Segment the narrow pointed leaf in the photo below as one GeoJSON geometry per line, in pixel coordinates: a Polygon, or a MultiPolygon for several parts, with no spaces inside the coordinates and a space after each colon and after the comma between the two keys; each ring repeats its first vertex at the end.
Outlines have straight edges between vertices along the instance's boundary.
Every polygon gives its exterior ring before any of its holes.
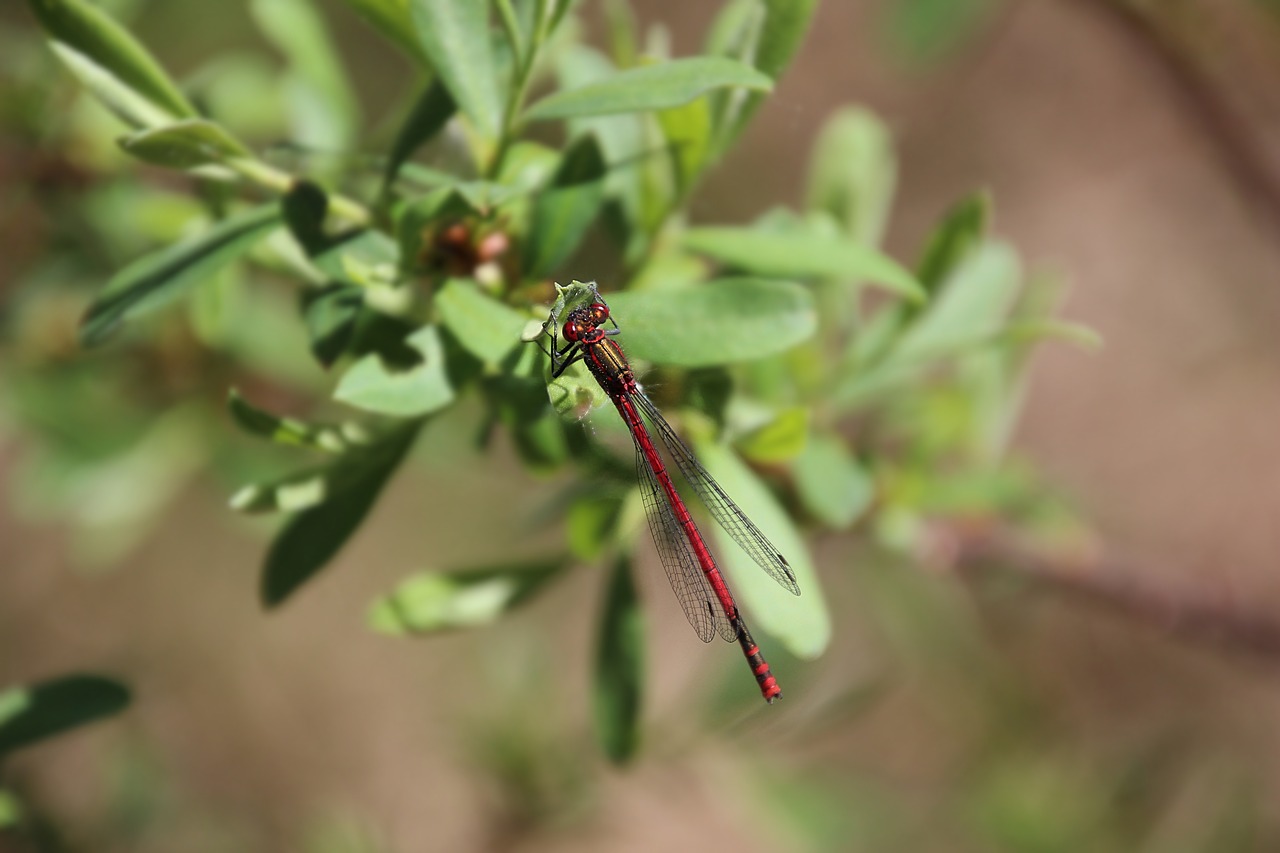
{"type": "Polygon", "coordinates": [[[410,56],[422,63],[428,63],[429,60],[417,36],[410,9],[410,0],[344,0],[355,12],[386,38],[394,43],[410,56]]]}
{"type": "Polygon", "coordinates": [[[0,692],[0,758],[16,749],[112,715],[124,709],[130,703],[130,691],[117,681],[93,675],[73,675],[41,682],[28,686],[12,687],[0,692]]]}
{"type": "Polygon", "coordinates": [[[275,204],[267,204],[223,220],[201,235],[143,257],[116,274],[93,301],[82,322],[79,339],[84,346],[94,346],[104,341],[128,318],[160,305],[184,290],[212,276],[244,253],[280,223],[279,207],[275,204]]]}
{"type": "Polygon", "coordinates": [[[494,622],[504,614],[530,599],[561,573],[566,566],[562,561],[543,561],[475,570],[418,573],[401,582],[394,592],[374,602],[368,617],[369,625],[381,633],[402,636],[471,628],[494,622]]]}
{"type": "Polygon", "coordinates": [[[539,277],[549,275],[573,253],[598,215],[604,198],[604,180],[607,170],[603,152],[595,135],[589,133],[577,139],[566,152],[549,186],[538,195],[534,203],[528,244],[530,248],[529,274],[539,277]]]}
{"type": "Polygon", "coordinates": [[[729,569],[731,587],[746,605],[753,624],[780,640],[790,652],[800,657],[811,659],[821,654],[829,643],[831,632],[830,615],[806,544],[791,519],[769,490],[750,469],[724,445],[712,440],[695,441],[695,450],[706,468],[738,505],[788,560],[801,590],[799,597],[792,595],[773,580],[717,525],[710,525],[718,545],[717,554],[729,569]]]}
{"type": "Polygon", "coordinates": [[[771,91],[772,79],[743,63],[723,57],[692,57],[621,71],[604,80],[547,96],[533,105],[526,114],[528,120],[546,120],[670,109],[681,106],[710,91],[728,87],[739,87],[759,91],[771,91]]]}
{"type": "Polygon", "coordinates": [[[436,78],[430,83],[420,97],[416,100],[391,149],[383,176],[383,187],[389,187],[395,180],[402,165],[412,157],[415,151],[442,131],[457,110],[457,105],[446,87],[436,78]]]}
{"type": "Polygon", "coordinates": [[[795,278],[812,278],[868,281],[909,299],[922,300],[926,293],[910,272],[885,255],[852,239],[805,231],[772,231],[755,228],[725,227],[692,228],[685,233],[683,243],[686,249],[703,254],[736,269],[755,274],[795,278]]]}
{"type": "Polygon", "coordinates": [[[108,107],[135,126],[146,127],[165,124],[177,119],[195,117],[197,113],[172,80],[146,49],[126,29],[95,5],[84,0],[29,0],[29,5],[50,39],[55,52],[108,107]]]}
{"type": "Polygon", "coordinates": [[[633,757],[639,742],[639,725],[642,706],[644,674],[644,620],[632,576],[630,555],[622,555],[616,559],[606,592],[597,647],[593,692],[596,732],[605,753],[614,764],[625,764],[633,757]]]}
{"type": "Polygon", "coordinates": [[[273,541],[263,566],[261,595],[266,607],[276,607],[282,603],[329,562],[358,528],[373,505],[389,477],[399,466],[417,434],[418,423],[400,429],[367,452],[361,474],[345,488],[321,503],[299,513],[291,518],[273,541]]]}
{"type": "MultiPolygon", "coordinates": [[[[757,39],[750,53],[755,67],[772,81],[778,81],[802,45],[817,7],[817,0],[764,0],[765,19],[754,31],[757,39]]],[[[731,103],[724,116],[718,124],[720,151],[724,150],[739,136],[763,101],[763,94],[759,91],[748,91],[739,103],[731,103]]]]}
{"type": "Polygon", "coordinates": [[[990,215],[991,202],[987,193],[976,193],[959,202],[949,210],[942,222],[932,233],[917,271],[919,280],[930,293],[935,292],[947,278],[965,259],[969,254],[981,245],[990,215]]]}
{"type": "Polygon", "coordinates": [[[800,285],[788,282],[745,278],[715,280],[703,286],[678,291],[631,291],[607,296],[612,313],[622,330],[619,339],[630,356],[655,363],[691,367],[705,367],[754,360],[780,353],[811,337],[817,329],[816,311],[811,294],[800,285]]]}
{"type": "Polygon", "coordinates": [[[334,394],[335,399],[367,411],[404,417],[420,416],[445,407],[455,398],[446,369],[444,352],[437,329],[427,325],[409,337],[405,342],[421,355],[421,362],[407,369],[396,369],[387,364],[381,355],[371,352],[351,366],[342,377],[334,394]]]}
{"type": "Polygon", "coordinates": [[[352,436],[345,435],[337,427],[308,424],[293,418],[276,415],[249,403],[235,388],[229,392],[227,404],[229,411],[236,423],[247,433],[276,443],[332,452],[343,452],[352,444],[352,436]]]}
{"type": "Polygon", "coordinates": [[[412,18],[420,45],[461,111],[469,118],[482,137],[496,139],[502,123],[502,108],[490,36],[487,0],[409,0],[412,18]]]}
{"type": "Polygon", "coordinates": [[[132,156],[149,163],[176,169],[190,169],[206,165],[224,163],[227,159],[251,156],[249,151],[222,126],[208,119],[186,119],[172,124],[142,130],[123,138],[119,142],[121,148],[132,156]]]}

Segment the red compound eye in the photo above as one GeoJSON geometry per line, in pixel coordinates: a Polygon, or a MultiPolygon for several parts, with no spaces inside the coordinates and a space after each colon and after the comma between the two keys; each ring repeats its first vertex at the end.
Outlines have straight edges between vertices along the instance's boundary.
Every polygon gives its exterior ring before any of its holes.
{"type": "Polygon", "coordinates": [[[563,327],[563,335],[566,340],[570,342],[575,342],[579,340],[581,331],[577,320],[568,320],[563,327]]]}
{"type": "Polygon", "coordinates": [[[596,325],[600,325],[606,322],[609,317],[609,310],[607,306],[602,303],[593,303],[589,309],[589,315],[592,322],[596,325]]]}

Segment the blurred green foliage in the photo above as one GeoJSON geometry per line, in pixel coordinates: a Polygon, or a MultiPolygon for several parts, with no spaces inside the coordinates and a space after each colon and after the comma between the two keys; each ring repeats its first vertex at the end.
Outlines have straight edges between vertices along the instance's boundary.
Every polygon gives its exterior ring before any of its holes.
{"type": "MultiPolygon", "coordinates": [[[[630,573],[640,524],[629,445],[611,420],[590,434],[574,414],[600,394],[580,375],[548,386],[546,358],[525,343],[546,317],[554,281],[593,277],[583,258],[598,266],[628,352],[652,372],[655,397],[738,502],[785,552],[801,578],[802,597],[783,596],[728,540],[720,544],[736,588],[786,661],[822,655],[833,623],[808,541],[810,531],[854,532],[891,563],[921,551],[937,519],[1057,526],[1066,516],[1026,470],[1003,461],[1031,347],[1052,335],[1092,344],[1091,332],[1055,321],[1056,283],[1026,272],[1016,249],[990,234],[991,200],[977,192],[945,212],[915,263],[895,261],[880,250],[897,180],[891,133],[874,115],[853,105],[834,114],[814,146],[803,209],[773,209],[749,225],[689,224],[687,208],[701,178],[725,156],[800,46],[816,4],[781,0],[728,0],[709,31],[703,56],[671,57],[636,28],[623,3],[609,3],[609,53],[590,46],[569,0],[346,0],[349,6],[404,53],[415,82],[393,125],[369,131],[324,17],[301,0],[251,3],[252,19],[285,63],[282,78],[257,53],[229,53],[184,80],[173,79],[122,23],[88,0],[29,0],[51,49],[81,85],[71,90],[30,43],[3,52],[7,72],[22,83],[3,94],[5,111],[27,136],[52,135],[23,202],[49,211],[5,303],[4,429],[20,436],[23,452],[8,491],[25,516],[60,519],[84,563],[114,563],[163,519],[169,497],[200,471],[235,485],[233,509],[284,516],[261,569],[261,599],[277,607],[326,567],[360,525],[426,424],[466,401],[481,401],[476,443],[504,435],[531,471],[573,468],[577,479],[557,508],[565,549],[502,566],[440,568],[413,576],[371,606],[374,629],[412,635],[490,624],[586,559],[614,566],[601,611],[594,700],[601,749],[620,763],[642,748],[643,623],[630,573]],[[297,142],[298,164],[285,167],[266,141],[284,136],[297,142]],[[262,447],[228,441],[218,409],[262,447]],[[77,339],[65,333],[67,312],[83,312],[77,339]],[[87,300],[81,282],[102,284],[87,300]]],[[[1096,796],[1042,828],[1036,817],[1072,780],[1043,779],[1034,763],[985,768],[963,818],[1014,849],[1081,849],[1098,818],[1096,796]]],[[[790,798],[818,848],[856,823],[865,838],[910,839],[890,810],[842,813],[843,797],[811,798],[793,787],[790,798]]],[[[522,748],[489,750],[520,791],[539,789],[522,748]]],[[[855,683],[827,711],[854,714],[868,695],[855,683]]],[[[914,11],[905,19],[921,42],[936,42],[914,11]]],[[[722,702],[747,702],[738,677],[722,702]]],[[[133,4],[111,4],[126,22],[133,4]]]]}

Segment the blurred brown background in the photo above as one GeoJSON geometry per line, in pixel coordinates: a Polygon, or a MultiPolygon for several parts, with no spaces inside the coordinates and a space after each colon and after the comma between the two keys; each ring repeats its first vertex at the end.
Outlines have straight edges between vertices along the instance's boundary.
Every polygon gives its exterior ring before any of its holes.
{"type": "MultiPolygon", "coordinates": [[[[1132,797],[1138,833],[1100,832],[1099,850],[1266,850],[1280,843],[1279,685],[1280,529],[1280,159],[1277,155],[1280,25],[1264,3],[1123,3],[1094,0],[994,3],[949,54],[913,64],[892,43],[890,3],[826,0],[800,56],[739,147],[708,181],[694,215],[739,223],[802,196],[806,153],[828,113],[850,102],[873,108],[894,128],[901,169],[888,247],[910,258],[945,207],[977,186],[993,191],[997,232],[1071,283],[1064,314],[1099,330],[1107,345],[1095,355],[1051,343],[1038,354],[1017,445],[1098,529],[1097,559],[1046,568],[1054,577],[1011,596],[950,576],[920,575],[914,611],[874,615],[884,581],[846,570],[856,545],[833,538],[815,543],[835,611],[836,641],[822,662],[787,665],[793,674],[785,703],[710,721],[693,718],[682,695],[729,658],[692,642],[654,564],[641,581],[653,643],[645,753],[627,773],[605,768],[590,745],[587,682],[599,577],[580,571],[497,629],[416,643],[373,636],[361,625],[367,602],[412,569],[509,556],[533,537],[526,510],[546,484],[430,433],[414,474],[400,478],[340,563],[282,613],[264,616],[253,593],[263,542],[224,513],[218,488],[185,491],[169,524],[109,575],[70,572],[58,531],[0,515],[0,683],[81,669],[114,673],[134,686],[135,705],[121,718],[17,755],[3,775],[66,829],[72,849],[148,850],[717,849],[1057,850],[986,830],[989,800],[973,781],[1021,804],[1030,823],[1088,827],[1117,798],[1132,797]],[[876,680],[891,670],[896,679],[864,711],[831,721],[805,709],[832,671],[876,680]],[[916,619],[937,620],[956,640],[951,653],[889,659],[884,638],[916,619]],[[822,843],[793,825],[807,816],[834,822],[822,843]],[[499,534],[478,530],[459,510],[481,505],[499,534]]],[[[176,70],[247,37],[241,10],[220,4],[174,3],[144,20],[140,35],[176,70]],[[200,44],[168,42],[171,31],[200,44]]],[[[333,15],[375,121],[403,71],[343,8],[333,15]]],[[[713,5],[642,0],[640,19],[669,27],[677,55],[697,51],[713,5]]],[[[31,30],[22,10],[9,10],[4,25],[31,30]]]]}

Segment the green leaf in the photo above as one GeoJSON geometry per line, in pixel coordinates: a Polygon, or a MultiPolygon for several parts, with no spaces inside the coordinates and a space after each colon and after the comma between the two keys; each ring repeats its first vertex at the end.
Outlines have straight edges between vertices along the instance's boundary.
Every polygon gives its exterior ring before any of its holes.
{"type": "Polygon", "coordinates": [[[401,128],[389,154],[383,177],[384,188],[389,187],[394,181],[401,167],[414,153],[421,146],[435,137],[447,124],[457,110],[456,102],[438,78],[430,83],[422,94],[415,102],[410,114],[401,128]]]}
{"type": "Polygon", "coordinates": [[[84,0],[28,0],[32,10],[49,37],[54,51],[107,106],[129,123],[142,128],[167,124],[176,119],[195,117],[197,113],[172,80],[150,54],[128,31],[99,8],[84,0]]]}
{"type": "Polygon", "coordinates": [[[528,274],[537,277],[548,276],[573,253],[598,215],[604,196],[604,179],[607,169],[602,149],[595,135],[588,133],[574,141],[566,152],[549,186],[538,194],[534,202],[528,242],[530,255],[527,266],[528,274]]]}
{"type": "Polygon", "coordinates": [[[617,527],[623,507],[623,493],[604,492],[597,484],[589,494],[581,495],[570,504],[566,519],[566,530],[571,553],[578,559],[585,561],[593,561],[599,558],[609,543],[617,527]]]}
{"type": "Polygon", "coordinates": [[[353,339],[364,302],[364,289],[353,285],[332,284],[324,287],[309,289],[302,294],[302,312],[309,339],[312,353],[321,365],[328,368],[347,351],[353,339]]]}
{"type": "Polygon", "coordinates": [[[885,355],[866,369],[844,372],[829,397],[841,410],[853,407],[910,379],[939,361],[1002,342],[1005,334],[1004,326],[1018,298],[1021,282],[1019,258],[1009,246],[999,243],[986,243],[969,255],[947,279],[926,309],[915,318],[885,355]]]}
{"type": "Polygon", "coordinates": [[[851,239],[798,230],[776,231],[737,227],[706,227],[689,229],[682,240],[685,248],[711,257],[734,268],[757,274],[784,277],[866,280],[909,299],[923,300],[925,293],[913,275],[890,258],[874,249],[851,239]]]}
{"type": "Polygon", "coordinates": [[[404,341],[422,356],[421,362],[409,369],[397,370],[389,366],[379,353],[370,353],[351,366],[343,375],[334,394],[335,399],[367,411],[404,417],[420,416],[441,409],[453,401],[454,393],[450,383],[438,331],[434,326],[424,326],[404,341]]]}
{"type": "Polygon", "coordinates": [[[809,435],[810,412],[808,408],[796,406],[782,411],[774,419],[745,435],[735,442],[735,449],[748,459],[761,464],[775,464],[789,461],[799,455],[805,448],[809,435]]]}
{"type": "Polygon", "coordinates": [[[606,592],[596,653],[593,704],[597,735],[605,753],[614,764],[626,764],[634,755],[639,742],[639,725],[642,706],[645,656],[644,651],[644,621],[632,576],[630,555],[620,555],[616,560],[606,592]]]}
{"type": "Polygon", "coordinates": [[[250,404],[234,387],[228,394],[228,410],[238,425],[247,433],[276,443],[332,452],[341,452],[348,449],[351,440],[335,427],[310,425],[298,420],[273,414],[250,404]]]}
{"type": "Polygon", "coordinates": [[[887,6],[888,15],[887,19],[888,41],[909,61],[921,64],[938,63],[973,37],[997,6],[992,0],[896,0],[887,6]]]}
{"type": "Polygon", "coordinates": [[[125,686],[113,680],[93,675],[72,675],[46,681],[29,686],[10,688],[0,693],[0,758],[16,749],[115,714],[124,709],[130,702],[130,692],[125,686]]]}
{"type": "Polygon", "coordinates": [[[112,277],[90,306],[81,324],[80,339],[83,346],[92,346],[102,343],[127,319],[163,304],[183,290],[211,277],[245,252],[280,223],[279,206],[273,203],[260,206],[223,220],[199,236],[140,258],[112,277]]]}
{"type": "Polygon", "coordinates": [[[402,636],[471,628],[489,624],[532,597],[563,571],[565,564],[561,561],[535,561],[483,569],[446,572],[420,572],[402,581],[392,593],[374,602],[368,617],[370,626],[381,633],[402,636]]]}
{"type": "Polygon", "coordinates": [[[981,245],[990,215],[990,197],[985,193],[976,193],[961,200],[948,211],[943,220],[933,231],[917,269],[918,279],[930,293],[935,292],[967,257],[981,245]]]}
{"type": "MultiPolygon", "coordinates": [[[[765,14],[763,22],[749,31],[757,37],[755,43],[744,54],[744,58],[750,57],[755,67],[774,82],[779,79],[802,44],[817,6],[817,0],[763,0],[765,14]]],[[[750,91],[739,101],[727,101],[725,111],[716,123],[719,151],[724,151],[740,134],[763,101],[763,93],[750,91]]]]}
{"type": "Polygon", "coordinates": [[[796,656],[811,659],[820,655],[830,640],[831,628],[829,615],[813,563],[804,541],[791,519],[769,490],[747,466],[725,446],[713,440],[695,438],[694,447],[701,462],[729,495],[788,561],[801,588],[801,595],[794,596],[774,581],[717,525],[710,525],[719,547],[717,553],[729,570],[731,587],[752,614],[752,622],[777,638],[796,656]]]}
{"type": "Polygon", "coordinates": [[[488,24],[488,3],[481,0],[409,0],[412,19],[422,48],[457,105],[471,121],[481,136],[491,140],[498,136],[502,123],[502,108],[488,24]]]}
{"type": "Polygon", "coordinates": [[[207,165],[224,163],[227,159],[251,156],[249,151],[222,126],[208,119],[188,119],[163,126],[141,130],[119,140],[120,147],[126,152],[147,163],[178,169],[190,169],[207,165]]]}
{"type": "Polygon", "coordinates": [[[772,90],[772,79],[743,63],[722,57],[692,57],[621,71],[604,80],[547,96],[530,107],[525,117],[530,120],[546,120],[670,109],[690,102],[706,93],[720,88],[739,87],[760,91],[772,90]]]}
{"type": "Polygon", "coordinates": [[[354,228],[335,235],[328,234],[324,227],[330,203],[328,195],[323,188],[310,181],[298,180],[281,199],[284,219],[295,240],[319,270],[335,281],[363,288],[378,284],[392,284],[398,273],[400,246],[389,236],[376,228],[354,228]]]}
{"type": "Polygon", "coordinates": [[[891,136],[881,121],[869,110],[854,107],[841,109],[825,123],[815,147],[809,171],[807,209],[825,212],[842,225],[845,233],[858,243],[869,246],[880,245],[888,220],[896,184],[896,165],[891,136]]]}
{"type": "Polygon", "coordinates": [[[895,362],[921,361],[941,355],[961,351],[990,337],[1002,326],[1017,299],[1021,282],[1021,270],[1016,251],[1003,243],[988,243],[975,250],[946,280],[926,311],[906,330],[888,358],[895,362]]]}
{"type": "Polygon", "coordinates": [[[514,347],[521,343],[521,335],[528,322],[527,316],[488,296],[471,279],[449,279],[436,296],[435,305],[442,323],[454,336],[462,347],[487,365],[495,365],[511,352],[514,347]]]}
{"type": "Polygon", "coordinates": [[[833,529],[845,529],[860,517],[870,506],[876,495],[876,486],[872,476],[849,451],[842,439],[832,435],[813,435],[793,466],[796,488],[805,507],[814,517],[833,529]]]}
{"type": "Polygon", "coordinates": [[[705,367],[754,360],[780,353],[811,337],[817,329],[816,311],[810,292],[795,283],[746,278],[728,278],[674,293],[666,291],[633,291],[608,295],[612,315],[623,331],[620,339],[628,355],[654,363],[690,367],[705,367]]]}
{"type": "Polygon", "coordinates": [[[272,543],[263,567],[261,592],[264,606],[277,607],[328,563],[362,522],[390,476],[397,468],[416,437],[420,423],[413,423],[398,430],[362,454],[363,467],[358,477],[323,502],[299,513],[291,518],[272,543]]]}
{"type": "Polygon", "coordinates": [[[410,10],[410,0],[344,0],[355,12],[388,39],[393,42],[409,55],[421,62],[430,62],[419,40],[410,10]]]}
{"type": "Polygon", "coordinates": [[[341,149],[351,144],[360,122],[358,102],[324,21],[314,4],[308,0],[251,0],[250,11],[260,30],[289,60],[289,69],[282,82],[291,96],[288,101],[293,120],[294,136],[312,143],[341,149]]]}

